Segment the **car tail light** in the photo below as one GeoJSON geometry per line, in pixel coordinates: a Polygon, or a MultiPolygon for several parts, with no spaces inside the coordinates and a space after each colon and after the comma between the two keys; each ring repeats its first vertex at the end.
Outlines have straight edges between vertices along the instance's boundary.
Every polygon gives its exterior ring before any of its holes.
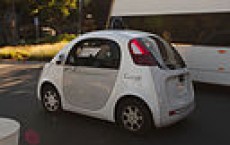
{"type": "Polygon", "coordinates": [[[169,116],[172,116],[177,114],[177,112],[175,111],[169,111],[169,116]]]}
{"type": "Polygon", "coordinates": [[[157,62],[149,50],[144,46],[136,39],[134,39],[130,41],[129,48],[131,55],[135,64],[145,66],[156,66],[158,63],[157,62]]]}

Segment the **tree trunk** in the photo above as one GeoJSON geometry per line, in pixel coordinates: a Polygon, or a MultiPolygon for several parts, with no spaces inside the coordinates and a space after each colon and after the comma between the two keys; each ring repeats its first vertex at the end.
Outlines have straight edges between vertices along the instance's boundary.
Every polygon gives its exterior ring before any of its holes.
{"type": "Polygon", "coordinates": [[[6,39],[6,43],[12,45],[16,45],[18,41],[18,37],[17,22],[17,16],[15,8],[15,5],[14,0],[11,5],[8,9],[8,10],[5,11],[4,18],[4,28],[5,28],[3,33],[4,33],[6,39]]]}

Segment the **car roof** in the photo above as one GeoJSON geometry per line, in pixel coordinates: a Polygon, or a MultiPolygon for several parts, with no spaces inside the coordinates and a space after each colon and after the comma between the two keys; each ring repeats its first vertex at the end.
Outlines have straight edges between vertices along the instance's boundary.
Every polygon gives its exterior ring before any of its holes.
{"type": "MultiPolygon", "coordinates": [[[[132,30],[101,30],[99,31],[89,32],[82,35],[76,38],[67,45],[59,52],[57,56],[62,53],[68,52],[68,51],[72,48],[68,46],[71,46],[75,44],[75,43],[84,39],[96,37],[94,38],[105,38],[120,39],[124,39],[129,40],[135,38],[141,37],[145,37],[149,36],[158,37],[157,35],[145,32],[138,31],[132,30]]],[[[55,58],[51,61],[55,61],[56,57],[53,57],[55,58]]]]}
{"type": "Polygon", "coordinates": [[[92,37],[104,36],[117,37],[122,38],[126,38],[130,39],[140,37],[152,36],[156,36],[156,35],[145,32],[138,31],[132,30],[103,30],[99,31],[96,31],[87,33],[82,35],[83,38],[92,37]]]}

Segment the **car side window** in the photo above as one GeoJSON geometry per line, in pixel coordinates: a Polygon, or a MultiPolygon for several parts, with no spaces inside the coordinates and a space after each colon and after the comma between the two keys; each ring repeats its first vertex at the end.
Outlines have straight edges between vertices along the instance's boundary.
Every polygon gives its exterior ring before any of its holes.
{"type": "Polygon", "coordinates": [[[67,65],[78,66],[83,66],[95,68],[106,68],[117,69],[119,68],[120,60],[120,49],[119,45],[115,42],[111,40],[103,39],[86,39],[88,40],[84,40],[74,46],[71,51],[68,57],[67,61],[67,65]]]}

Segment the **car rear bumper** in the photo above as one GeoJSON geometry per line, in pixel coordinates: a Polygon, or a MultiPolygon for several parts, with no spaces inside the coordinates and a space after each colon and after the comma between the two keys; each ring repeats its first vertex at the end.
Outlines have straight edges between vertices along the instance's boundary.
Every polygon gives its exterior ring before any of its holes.
{"type": "Polygon", "coordinates": [[[156,127],[163,127],[168,126],[181,120],[186,117],[193,112],[193,111],[195,107],[195,103],[194,101],[189,103],[182,106],[182,107],[171,110],[168,110],[166,111],[162,114],[161,115],[160,124],[156,127]]]}

